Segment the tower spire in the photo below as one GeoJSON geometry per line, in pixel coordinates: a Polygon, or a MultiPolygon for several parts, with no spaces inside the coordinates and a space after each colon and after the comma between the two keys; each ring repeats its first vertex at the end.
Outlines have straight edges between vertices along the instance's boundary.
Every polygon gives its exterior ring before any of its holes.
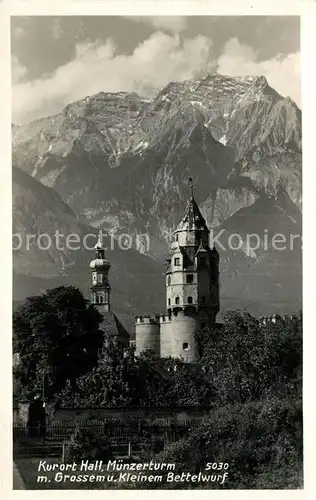
{"type": "Polygon", "coordinates": [[[95,254],[96,258],[103,259],[105,259],[105,247],[103,246],[102,239],[102,231],[100,230],[98,234],[98,240],[94,248],[95,250],[95,254]]]}
{"type": "Polygon", "coordinates": [[[102,232],[100,229],[98,235],[98,240],[95,246],[95,250],[97,248],[101,248],[103,247],[102,242],[102,232]]]}
{"type": "Polygon", "coordinates": [[[191,177],[188,177],[188,180],[190,188],[191,198],[194,198],[194,194],[193,187],[194,187],[193,182],[193,177],[189,176],[191,177]]]}

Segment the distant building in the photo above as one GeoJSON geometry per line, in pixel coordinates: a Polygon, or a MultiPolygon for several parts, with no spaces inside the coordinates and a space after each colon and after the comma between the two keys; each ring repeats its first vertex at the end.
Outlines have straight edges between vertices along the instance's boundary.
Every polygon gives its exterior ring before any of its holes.
{"type": "Polygon", "coordinates": [[[115,314],[111,310],[111,289],[108,276],[110,267],[110,263],[105,256],[105,251],[100,238],[99,239],[95,247],[95,258],[90,263],[91,278],[90,295],[90,301],[99,311],[103,318],[103,320],[100,326],[103,331],[118,339],[123,349],[129,347],[129,334],[115,314]]]}
{"type": "Polygon", "coordinates": [[[143,314],[138,315],[135,322],[136,344],[136,355],[147,350],[151,350],[162,357],[170,357],[181,358],[186,362],[196,362],[199,358],[198,344],[195,337],[198,332],[206,326],[211,328],[215,326],[216,316],[219,311],[219,255],[216,249],[209,246],[209,230],[193,196],[193,189],[191,184],[191,196],[183,218],[174,233],[174,240],[170,247],[170,254],[167,260],[166,279],[166,311],[153,317],[143,314]]]}

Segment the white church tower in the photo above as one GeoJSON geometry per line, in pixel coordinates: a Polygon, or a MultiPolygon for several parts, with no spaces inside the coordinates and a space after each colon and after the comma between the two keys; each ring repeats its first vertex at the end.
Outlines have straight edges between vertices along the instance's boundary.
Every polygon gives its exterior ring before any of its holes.
{"type": "Polygon", "coordinates": [[[97,307],[100,313],[110,312],[110,294],[111,288],[109,282],[108,275],[110,267],[110,262],[105,257],[105,250],[103,246],[101,240],[100,235],[98,241],[95,247],[95,259],[91,261],[90,265],[91,275],[90,298],[90,302],[97,307]]]}

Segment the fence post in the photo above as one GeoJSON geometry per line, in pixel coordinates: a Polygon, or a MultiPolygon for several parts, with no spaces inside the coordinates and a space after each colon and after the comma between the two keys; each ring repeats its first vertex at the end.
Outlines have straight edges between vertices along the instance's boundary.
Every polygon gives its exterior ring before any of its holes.
{"type": "Polygon", "coordinates": [[[62,463],[65,463],[65,442],[63,442],[62,447],[62,463]]]}
{"type": "Polygon", "coordinates": [[[132,448],[130,440],[128,443],[128,458],[131,458],[132,456],[132,448]]]}

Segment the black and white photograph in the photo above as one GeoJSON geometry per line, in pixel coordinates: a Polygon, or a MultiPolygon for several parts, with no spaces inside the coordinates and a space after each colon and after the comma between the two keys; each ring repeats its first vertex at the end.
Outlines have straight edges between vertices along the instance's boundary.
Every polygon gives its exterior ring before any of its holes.
{"type": "Polygon", "coordinates": [[[13,486],[14,490],[299,490],[304,488],[303,459],[302,200],[301,18],[288,15],[212,16],[13,15],[10,21],[11,41],[13,318],[12,323],[12,409],[13,486]]]}

